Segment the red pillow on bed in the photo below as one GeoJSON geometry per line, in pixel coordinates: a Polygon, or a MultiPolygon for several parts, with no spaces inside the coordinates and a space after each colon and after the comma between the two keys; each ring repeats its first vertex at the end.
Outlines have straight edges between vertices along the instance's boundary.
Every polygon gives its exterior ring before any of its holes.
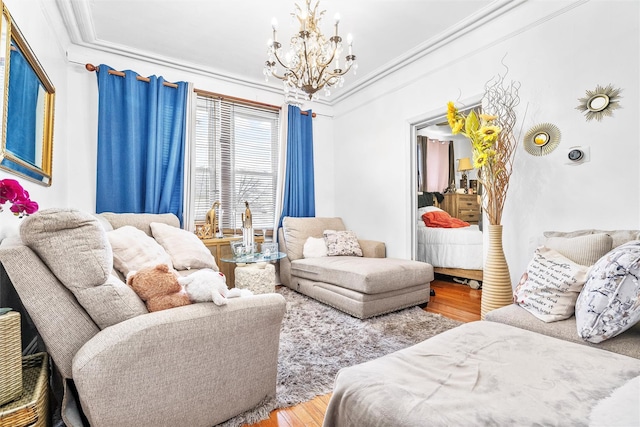
{"type": "Polygon", "coordinates": [[[427,212],[422,215],[422,219],[427,227],[440,228],[456,228],[467,227],[471,225],[457,218],[451,217],[447,212],[443,211],[433,211],[431,212],[427,212]]]}

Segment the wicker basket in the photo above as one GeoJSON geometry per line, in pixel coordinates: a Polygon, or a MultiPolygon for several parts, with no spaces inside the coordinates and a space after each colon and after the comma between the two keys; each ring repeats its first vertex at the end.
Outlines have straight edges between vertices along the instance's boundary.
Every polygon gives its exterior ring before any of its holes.
{"type": "Polygon", "coordinates": [[[14,311],[0,316],[0,357],[0,406],[17,399],[21,395],[23,386],[22,385],[21,331],[20,314],[14,311]]]}
{"type": "Polygon", "coordinates": [[[0,427],[41,427],[50,426],[48,387],[48,358],[46,353],[39,353],[22,358],[23,386],[23,392],[19,399],[0,407],[0,427]]]}

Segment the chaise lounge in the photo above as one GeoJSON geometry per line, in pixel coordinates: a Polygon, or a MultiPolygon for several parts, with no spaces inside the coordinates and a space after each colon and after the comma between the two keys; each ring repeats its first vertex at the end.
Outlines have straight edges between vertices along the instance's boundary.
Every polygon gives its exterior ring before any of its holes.
{"type": "Polygon", "coordinates": [[[280,251],[285,252],[288,257],[280,261],[280,278],[282,283],[290,288],[356,317],[362,319],[425,303],[429,301],[430,283],[434,277],[433,268],[430,264],[409,260],[386,258],[385,243],[358,239],[358,244],[362,252],[362,256],[323,256],[305,257],[305,245],[309,238],[320,239],[326,230],[347,231],[341,218],[303,218],[285,217],[279,232],[280,251]]]}

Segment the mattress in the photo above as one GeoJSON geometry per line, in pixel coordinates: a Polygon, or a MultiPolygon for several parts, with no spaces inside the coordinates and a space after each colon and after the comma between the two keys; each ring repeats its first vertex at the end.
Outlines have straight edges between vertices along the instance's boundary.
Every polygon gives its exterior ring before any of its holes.
{"type": "Polygon", "coordinates": [[[417,243],[416,260],[429,263],[434,267],[445,268],[453,268],[475,270],[483,270],[483,235],[477,225],[459,228],[440,228],[426,227],[421,219],[416,225],[417,243]]]}
{"type": "Polygon", "coordinates": [[[324,427],[368,426],[502,426],[613,425],[612,414],[624,420],[621,425],[638,425],[640,418],[638,408],[637,379],[640,374],[640,360],[614,353],[554,338],[495,322],[478,321],[462,325],[408,348],[365,363],[340,370],[336,377],[334,391],[325,414],[324,427]],[[604,403],[605,423],[597,413],[604,403]]]}

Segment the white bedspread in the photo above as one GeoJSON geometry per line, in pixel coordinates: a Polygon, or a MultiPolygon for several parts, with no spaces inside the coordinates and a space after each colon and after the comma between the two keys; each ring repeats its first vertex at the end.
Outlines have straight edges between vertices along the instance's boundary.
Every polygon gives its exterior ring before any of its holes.
{"type": "Polygon", "coordinates": [[[477,225],[460,228],[438,228],[426,227],[423,221],[419,220],[416,227],[417,243],[416,260],[429,263],[434,267],[479,270],[483,269],[483,235],[477,225]]]}
{"type": "MultiPolygon", "coordinates": [[[[479,321],[462,325],[408,348],[366,363],[342,369],[337,375],[334,390],[324,418],[324,427],[366,427],[479,426],[589,426],[591,410],[602,400],[640,374],[640,360],[603,350],[561,340],[495,322],[479,321]]],[[[623,393],[635,393],[634,389],[621,389],[623,393]]],[[[638,395],[630,395],[631,399],[638,403],[638,395]]]]}

